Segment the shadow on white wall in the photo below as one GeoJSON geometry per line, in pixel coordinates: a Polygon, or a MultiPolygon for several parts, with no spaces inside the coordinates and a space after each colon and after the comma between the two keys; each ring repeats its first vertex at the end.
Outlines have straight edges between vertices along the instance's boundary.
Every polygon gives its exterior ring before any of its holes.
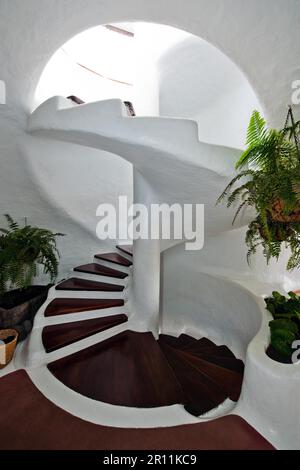
{"type": "Polygon", "coordinates": [[[2,105],[6,104],[6,85],[4,81],[2,80],[0,80],[0,104],[2,105]]]}

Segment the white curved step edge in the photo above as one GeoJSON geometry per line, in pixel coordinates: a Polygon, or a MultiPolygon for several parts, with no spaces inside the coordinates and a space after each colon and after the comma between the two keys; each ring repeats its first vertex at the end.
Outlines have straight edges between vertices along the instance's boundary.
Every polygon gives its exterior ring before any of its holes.
{"type": "Polygon", "coordinates": [[[72,273],[72,277],[76,277],[82,279],[90,280],[95,281],[107,283],[110,283],[118,285],[127,286],[129,281],[129,276],[126,277],[122,279],[120,278],[115,278],[97,274],[92,274],[83,272],[75,271],[75,269],[72,273]]]}
{"type": "Polygon", "coordinates": [[[128,288],[124,288],[124,290],[119,292],[107,291],[86,291],[82,290],[78,291],[66,290],[56,290],[56,293],[51,293],[49,297],[53,300],[56,298],[74,298],[97,299],[121,299],[128,300],[128,288]]]}

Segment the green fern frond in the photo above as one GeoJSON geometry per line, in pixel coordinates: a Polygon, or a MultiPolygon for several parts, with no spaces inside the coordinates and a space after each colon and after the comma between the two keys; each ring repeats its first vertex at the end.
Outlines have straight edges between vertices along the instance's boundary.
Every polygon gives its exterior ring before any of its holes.
{"type": "Polygon", "coordinates": [[[251,257],[260,246],[268,264],[271,258],[278,259],[284,243],[290,250],[291,254],[286,269],[291,270],[300,267],[300,222],[277,222],[272,218],[275,211],[280,211],[284,217],[300,212],[300,155],[296,139],[293,133],[298,132],[298,140],[300,140],[300,122],[291,129],[278,130],[267,128],[265,121],[258,112],[254,110],[248,127],[247,138],[247,148],[236,164],[236,168],[240,168],[250,164],[250,169],[240,171],[228,184],[217,200],[217,204],[225,200],[228,208],[235,203],[239,204],[232,223],[235,222],[242,209],[247,206],[255,209],[257,213],[256,217],[248,226],[245,240],[248,247],[247,260],[249,264],[251,257]]]}
{"type": "Polygon", "coordinates": [[[5,219],[6,218],[8,225],[11,230],[15,230],[15,229],[19,228],[19,224],[15,221],[13,219],[9,214],[4,214],[5,219]]]}
{"type": "Polygon", "coordinates": [[[264,119],[257,110],[254,110],[251,116],[250,121],[247,132],[247,136],[246,145],[251,147],[258,144],[265,135],[266,131],[266,122],[264,119]]]}
{"type": "Polygon", "coordinates": [[[59,253],[56,244],[57,237],[64,235],[60,233],[54,233],[49,230],[27,225],[21,228],[9,215],[5,215],[6,219],[9,225],[10,230],[2,229],[0,237],[0,293],[4,292],[8,289],[15,287],[22,289],[31,285],[38,272],[38,264],[42,265],[45,273],[49,275],[51,282],[55,280],[58,274],[59,258],[59,253]]]}

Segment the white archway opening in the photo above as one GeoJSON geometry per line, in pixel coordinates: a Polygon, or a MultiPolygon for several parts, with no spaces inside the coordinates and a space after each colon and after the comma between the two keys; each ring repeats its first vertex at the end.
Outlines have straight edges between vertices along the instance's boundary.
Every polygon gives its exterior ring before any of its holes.
{"type": "Polygon", "coordinates": [[[87,102],[118,98],[132,103],[137,116],[160,116],[183,117],[196,120],[199,126],[199,138],[204,141],[241,148],[244,144],[246,127],[252,110],[261,107],[250,84],[238,67],[219,50],[199,37],[174,27],[144,22],[127,22],[98,26],[87,30],[77,35],[64,44],[51,58],[43,72],[35,93],[35,107],[54,95],[70,96],[74,95],[87,102]]]}

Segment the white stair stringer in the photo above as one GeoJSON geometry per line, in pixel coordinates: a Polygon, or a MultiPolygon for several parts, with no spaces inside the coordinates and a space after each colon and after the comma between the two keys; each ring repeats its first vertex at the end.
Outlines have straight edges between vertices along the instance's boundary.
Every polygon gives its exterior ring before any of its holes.
{"type": "MultiPolygon", "coordinates": [[[[156,117],[128,117],[125,106],[121,100],[107,100],[71,107],[68,100],[61,97],[53,97],[46,101],[33,112],[28,121],[28,131],[33,134],[44,136],[50,139],[60,140],[117,154],[134,165],[134,170],[142,175],[153,187],[156,203],[199,203],[205,205],[205,227],[206,235],[232,230],[232,222],[234,209],[225,211],[223,206],[215,206],[216,199],[234,174],[235,163],[240,155],[241,150],[200,142],[198,136],[198,127],[197,122],[187,119],[156,117]]],[[[161,240],[161,252],[173,245],[174,241],[161,240]]],[[[250,218],[244,217],[236,221],[236,227],[246,225],[250,218]]],[[[175,240],[175,245],[182,242],[175,240]]]]}
{"type": "Polygon", "coordinates": [[[163,163],[162,158],[181,161],[185,163],[205,168],[225,176],[231,176],[239,150],[199,142],[198,134],[198,126],[196,122],[188,119],[145,117],[136,118],[128,117],[124,106],[121,100],[109,100],[96,102],[70,108],[68,100],[61,97],[53,97],[48,100],[38,107],[29,118],[27,131],[48,134],[52,138],[59,140],[64,140],[82,145],[112,152],[118,154],[140,168],[148,162],[152,167],[159,157],[161,167],[163,163]],[[145,151],[148,147],[153,154],[149,163],[148,155],[143,155],[140,151],[142,147],[145,151]],[[133,150],[138,148],[138,152],[133,150]]]}

